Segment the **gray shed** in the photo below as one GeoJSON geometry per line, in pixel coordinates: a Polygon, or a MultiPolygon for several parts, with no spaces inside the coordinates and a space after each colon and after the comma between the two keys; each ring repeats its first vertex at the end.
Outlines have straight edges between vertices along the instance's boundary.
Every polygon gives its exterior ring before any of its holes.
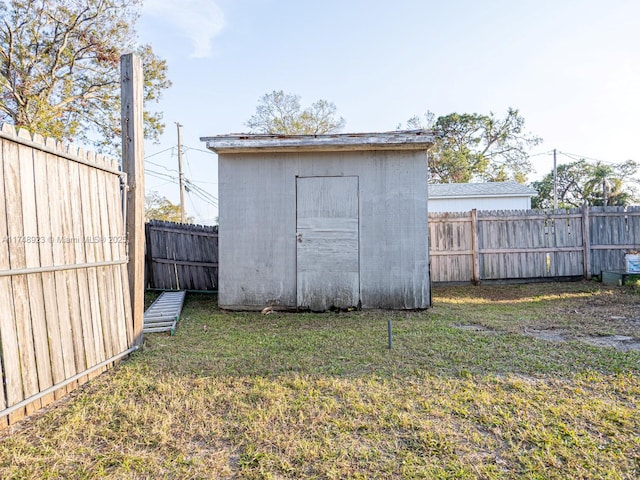
{"type": "Polygon", "coordinates": [[[433,142],[432,132],[419,130],[382,133],[285,136],[279,135],[225,135],[201,138],[219,157],[219,305],[229,309],[296,308],[323,311],[332,308],[349,308],[422,309],[431,305],[430,291],[427,214],[427,149],[433,142]]]}

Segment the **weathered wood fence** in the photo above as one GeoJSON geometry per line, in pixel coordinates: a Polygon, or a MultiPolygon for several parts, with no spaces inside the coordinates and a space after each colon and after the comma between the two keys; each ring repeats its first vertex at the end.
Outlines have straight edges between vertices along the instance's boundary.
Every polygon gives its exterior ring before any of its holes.
{"type": "Polygon", "coordinates": [[[611,270],[625,270],[624,254],[631,250],[640,250],[640,207],[585,207],[576,209],[548,211],[531,210],[523,211],[476,211],[460,213],[429,213],[431,269],[432,282],[477,282],[485,280],[504,280],[549,278],[582,276],[586,278],[611,270]]]}
{"type": "Polygon", "coordinates": [[[122,189],[126,184],[124,175],[113,161],[75,148],[65,148],[60,143],[21,131],[16,134],[12,126],[4,125],[0,133],[1,152],[0,177],[0,351],[0,427],[11,423],[62,396],[79,384],[96,375],[133,350],[133,337],[123,216],[122,189]]]}
{"type": "MultiPolygon", "coordinates": [[[[431,280],[436,283],[457,282],[479,282],[485,280],[525,280],[570,277],[591,277],[605,271],[625,270],[624,254],[630,251],[640,250],[640,207],[584,207],[576,209],[549,211],[538,210],[496,211],[476,211],[457,213],[429,213],[431,280]]],[[[200,290],[218,290],[218,227],[212,227],[153,221],[146,225],[146,288],[200,290]]]]}
{"type": "Polygon", "coordinates": [[[147,288],[189,290],[218,290],[218,227],[175,223],[153,220],[146,224],[146,282],[147,288]]]}

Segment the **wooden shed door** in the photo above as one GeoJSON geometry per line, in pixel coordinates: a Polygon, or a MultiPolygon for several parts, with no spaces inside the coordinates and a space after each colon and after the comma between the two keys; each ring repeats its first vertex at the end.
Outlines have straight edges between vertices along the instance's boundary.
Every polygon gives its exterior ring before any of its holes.
{"type": "Polygon", "coordinates": [[[324,311],[331,307],[346,308],[358,305],[360,299],[359,266],[359,219],[358,196],[358,177],[297,177],[297,303],[299,307],[308,308],[314,311],[324,311]]]}

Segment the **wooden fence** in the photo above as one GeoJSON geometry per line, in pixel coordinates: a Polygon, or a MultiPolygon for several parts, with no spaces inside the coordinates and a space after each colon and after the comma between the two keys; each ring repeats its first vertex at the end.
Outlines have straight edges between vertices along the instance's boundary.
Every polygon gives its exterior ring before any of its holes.
{"type": "Polygon", "coordinates": [[[431,276],[432,282],[478,282],[484,280],[504,280],[549,278],[600,275],[602,271],[625,270],[624,256],[628,251],[640,250],[640,207],[585,207],[576,209],[548,211],[533,210],[521,211],[476,211],[460,213],[429,213],[431,276]]]}
{"type": "MultiPolygon", "coordinates": [[[[538,210],[498,211],[475,211],[459,213],[430,213],[429,218],[431,280],[436,283],[459,282],[479,282],[485,280],[522,280],[579,277],[589,278],[604,271],[625,270],[624,254],[630,251],[640,250],[640,207],[585,207],[576,209],[549,211],[538,210]]],[[[153,221],[146,225],[146,288],[200,290],[218,290],[218,228],[153,221]]]]}
{"type": "Polygon", "coordinates": [[[146,224],[146,282],[147,288],[189,290],[218,290],[218,227],[184,224],[153,220],[146,224]]]}
{"type": "Polygon", "coordinates": [[[132,351],[133,337],[121,190],[125,186],[124,175],[113,161],[75,148],[64,148],[60,143],[21,131],[16,133],[11,125],[3,125],[0,135],[1,150],[0,179],[0,372],[3,381],[0,390],[0,422],[5,426],[58,398],[132,351]]]}

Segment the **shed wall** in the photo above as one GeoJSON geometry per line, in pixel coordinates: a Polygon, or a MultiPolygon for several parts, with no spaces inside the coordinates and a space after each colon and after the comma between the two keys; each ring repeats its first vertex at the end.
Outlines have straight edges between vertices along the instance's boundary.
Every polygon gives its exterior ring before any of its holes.
{"type": "Polygon", "coordinates": [[[404,309],[425,308],[430,305],[428,251],[426,153],[422,151],[358,151],[352,152],[262,153],[219,154],[220,229],[219,304],[229,308],[255,308],[273,305],[291,308],[296,306],[296,176],[359,176],[360,242],[360,294],[363,308],[383,308],[404,309]]]}

